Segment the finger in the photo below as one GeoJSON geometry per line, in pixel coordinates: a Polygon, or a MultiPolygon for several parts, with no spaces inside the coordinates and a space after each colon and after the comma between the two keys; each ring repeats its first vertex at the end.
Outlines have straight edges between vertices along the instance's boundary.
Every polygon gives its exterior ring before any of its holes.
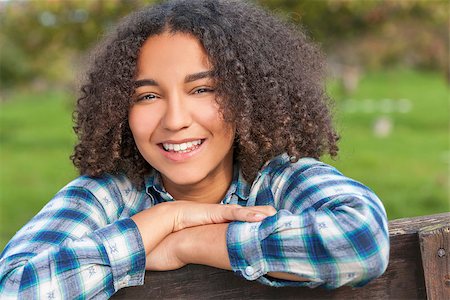
{"type": "Polygon", "coordinates": [[[249,213],[249,217],[253,220],[260,221],[266,218],[267,217],[275,215],[277,212],[275,208],[271,206],[255,206],[253,207],[248,207],[252,210],[253,214],[251,213],[249,213]]]}
{"type": "Polygon", "coordinates": [[[236,205],[216,205],[211,217],[215,220],[214,223],[226,222],[233,221],[245,221],[249,218],[248,214],[252,212],[255,213],[255,211],[248,210],[247,208],[236,205]]]}
{"type": "Polygon", "coordinates": [[[268,217],[267,215],[260,212],[251,212],[247,214],[246,218],[247,219],[243,221],[250,222],[257,222],[261,221],[267,217],[268,217]]]}
{"type": "Polygon", "coordinates": [[[228,220],[235,221],[255,222],[263,220],[265,217],[269,216],[267,207],[266,209],[261,208],[259,209],[254,209],[254,207],[239,207],[235,208],[232,208],[227,211],[225,216],[228,220]]]}
{"type": "Polygon", "coordinates": [[[277,213],[276,209],[274,207],[267,205],[263,206],[258,206],[248,207],[254,210],[264,214],[268,216],[271,216],[277,213]]]}
{"type": "Polygon", "coordinates": [[[270,206],[266,205],[268,206],[256,206],[246,207],[242,207],[243,211],[247,210],[250,212],[260,213],[266,216],[271,216],[277,213],[276,209],[274,207],[270,206]]]}

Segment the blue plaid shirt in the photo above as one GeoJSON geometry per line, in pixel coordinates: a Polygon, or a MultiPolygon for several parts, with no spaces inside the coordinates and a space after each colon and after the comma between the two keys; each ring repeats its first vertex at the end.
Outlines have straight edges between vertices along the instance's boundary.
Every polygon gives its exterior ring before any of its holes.
{"type": "MultiPolygon", "coordinates": [[[[244,206],[271,205],[277,209],[278,213],[257,223],[231,222],[227,232],[227,246],[232,269],[239,276],[273,286],[301,286],[335,288],[343,285],[362,286],[383,273],[387,266],[389,254],[389,240],[386,214],[382,203],[372,191],[360,183],[344,176],[333,167],[311,158],[304,158],[292,164],[287,154],[283,154],[267,162],[251,186],[244,180],[238,168],[234,169],[233,181],[221,204],[239,204],[244,206]],[[311,282],[294,282],[267,277],[267,272],[287,272],[308,278],[311,282]]],[[[27,224],[9,242],[0,257],[0,294],[2,299],[108,298],[120,288],[144,284],[145,252],[139,231],[130,217],[143,210],[164,201],[173,201],[172,197],[163,189],[159,174],[156,172],[147,178],[145,190],[136,190],[126,177],[106,175],[100,178],[81,176],[66,186],[27,224]]]]}

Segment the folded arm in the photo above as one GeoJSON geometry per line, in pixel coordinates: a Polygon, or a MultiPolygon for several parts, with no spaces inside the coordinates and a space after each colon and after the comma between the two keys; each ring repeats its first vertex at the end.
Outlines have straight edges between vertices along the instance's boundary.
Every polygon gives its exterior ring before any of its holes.
{"type": "MultiPolygon", "coordinates": [[[[228,254],[226,239],[228,223],[214,224],[199,226],[188,228],[170,235],[162,242],[147,256],[146,267],[149,270],[160,271],[177,269],[187,264],[201,264],[227,270],[232,270],[228,254]]],[[[308,281],[308,279],[300,277],[296,275],[280,272],[271,272],[266,274],[274,278],[297,281],[308,281]]]]}

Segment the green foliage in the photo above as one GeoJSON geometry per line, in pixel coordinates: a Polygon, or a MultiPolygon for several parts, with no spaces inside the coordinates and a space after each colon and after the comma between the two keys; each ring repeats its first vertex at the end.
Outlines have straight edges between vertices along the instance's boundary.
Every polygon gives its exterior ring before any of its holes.
{"type": "MultiPolygon", "coordinates": [[[[257,2],[292,22],[304,25],[314,39],[325,47],[331,58],[341,63],[356,64],[371,69],[396,64],[446,70],[448,63],[449,10],[447,0],[371,0],[367,1],[305,0],[257,0],[257,2]]],[[[148,4],[163,1],[125,0],[71,0],[59,1],[41,0],[39,1],[11,1],[0,3],[0,79],[3,88],[30,84],[39,85],[68,84],[73,83],[81,55],[91,48],[100,37],[123,16],[136,9],[148,4]]]]}
{"type": "Polygon", "coordinates": [[[330,55],[337,56],[338,62],[356,64],[371,69],[389,66],[394,64],[433,69],[439,69],[448,73],[448,42],[450,21],[449,12],[449,2],[445,0],[387,0],[347,1],[325,0],[318,1],[310,0],[259,0],[258,2],[282,16],[289,21],[302,25],[311,32],[311,36],[322,45],[330,55]]]}
{"type": "Polygon", "coordinates": [[[51,82],[67,83],[73,80],[73,70],[76,66],[81,54],[92,46],[100,37],[104,33],[123,16],[144,5],[144,1],[132,0],[111,0],[105,1],[73,0],[63,1],[13,1],[1,4],[0,9],[0,37],[2,41],[0,56],[0,77],[3,87],[9,87],[25,83],[29,84],[31,80],[40,80],[44,79],[51,82]]]}

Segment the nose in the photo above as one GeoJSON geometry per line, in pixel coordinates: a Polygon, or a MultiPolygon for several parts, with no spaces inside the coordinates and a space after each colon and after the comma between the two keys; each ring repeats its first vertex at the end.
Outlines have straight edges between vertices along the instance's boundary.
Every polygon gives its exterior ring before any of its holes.
{"type": "Polygon", "coordinates": [[[177,93],[172,95],[167,99],[166,110],[164,115],[162,119],[162,126],[166,129],[172,131],[177,131],[190,126],[192,122],[192,118],[189,109],[188,105],[181,95],[177,93]]]}

